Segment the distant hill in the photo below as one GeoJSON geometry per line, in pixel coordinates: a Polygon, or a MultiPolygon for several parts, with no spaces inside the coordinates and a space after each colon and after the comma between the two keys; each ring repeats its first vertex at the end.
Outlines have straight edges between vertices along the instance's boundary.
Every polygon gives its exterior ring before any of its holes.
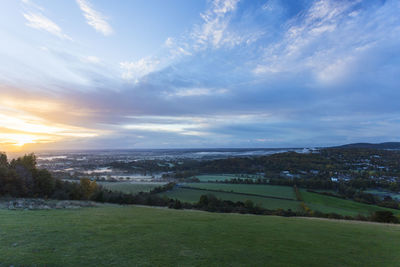
{"type": "Polygon", "coordinates": [[[333,147],[336,148],[360,148],[379,149],[400,149],[400,142],[385,142],[383,143],[374,144],[372,143],[355,143],[339,146],[333,147]]]}

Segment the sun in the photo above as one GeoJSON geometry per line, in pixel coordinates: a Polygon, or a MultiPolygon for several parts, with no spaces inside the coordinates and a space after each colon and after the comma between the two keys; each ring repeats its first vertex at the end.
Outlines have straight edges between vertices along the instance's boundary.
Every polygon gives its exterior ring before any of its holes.
{"type": "Polygon", "coordinates": [[[43,144],[55,143],[67,140],[96,137],[100,134],[99,131],[91,129],[61,123],[47,119],[22,111],[16,112],[2,111],[0,102],[0,150],[14,151],[16,150],[20,151],[26,148],[26,145],[33,146],[37,148],[43,144]]]}
{"type": "Polygon", "coordinates": [[[0,136],[0,147],[9,151],[20,150],[27,144],[33,144],[42,143],[43,141],[40,136],[33,135],[29,134],[7,133],[8,134],[1,133],[0,136]]]}

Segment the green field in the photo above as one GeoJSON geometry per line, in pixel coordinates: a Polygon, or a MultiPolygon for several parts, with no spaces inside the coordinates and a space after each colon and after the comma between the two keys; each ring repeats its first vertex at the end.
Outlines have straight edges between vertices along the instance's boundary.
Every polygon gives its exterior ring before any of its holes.
{"type": "Polygon", "coordinates": [[[166,183],[142,183],[122,182],[98,182],[99,185],[103,186],[103,187],[112,191],[116,191],[125,193],[136,194],[140,192],[149,192],[156,187],[164,185],[166,183]]]}
{"type": "Polygon", "coordinates": [[[183,202],[195,203],[199,201],[201,195],[212,194],[219,198],[223,200],[240,201],[251,200],[254,204],[258,204],[265,209],[269,209],[273,210],[278,209],[283,209],[285,210],[290,209],[294,211],[296,210],[300,210],[299,202],[295,201],[285,200],[266,198],[254,196],[250,196],[234,194],[226,192],[216,192],[203,190],[199,190],[183,188],[178,187],[173,190],[164,193],[160,193],[160,195],[164,195],[170,198],[174,199],[178,199],[183,202]]]}
{"type": "Polygon", "coordinates": [[[399,266],[400,258],[400,227],[396,225],[389,225],[300,218],[210,213],[195,211],[180,211],[158,208],[127,206],[106,206],[95,208],[84,208],[77,210],[20,211],[0,210],[0,266],[184,266],[399,266]]]}
{"type": "Polygon", "coordinates": [[[326,213],[337,213],[337,214],[354,216],[360,214],[364,215],[368,215],[374,211],[383,210],[389,210],[396,214],[400,214],[400,210],[389,209],[377,206],[365,204],[349,200],[328,196],[323,195],[315,193],[308,192],[302,188],[300,191],[307,206],[313,210],[315,210],[326,213]]]}
{"type": "Polygon", "coordinates": [[[218,174],[214,175],[198,175],[194,177],[197,178],[202,182],[206,182],[211,181],[213,182],[218,181],[223,181],[237,178],[244,179],[254,179],[263,178],[263,177],[258,175],[254,175],[248,174],[250,175],[244,174],[246,175],[236,174],[218,174]]]}
{"type": "Polygon", "coordinates": [[[296,199],[293,188],[286,186],[264,185],[231,184],[213,183],[186,183],[185,186],[204,189],[219,190],[230,192],[237,192],[242,193],[262,195],[267,196],[287,198],[292,199],[296,199]]]}

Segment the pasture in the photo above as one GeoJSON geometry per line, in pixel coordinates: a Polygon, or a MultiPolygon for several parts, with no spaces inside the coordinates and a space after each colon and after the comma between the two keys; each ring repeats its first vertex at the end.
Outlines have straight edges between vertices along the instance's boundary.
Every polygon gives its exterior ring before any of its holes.
{"type": "Polygon", "coordinates": [[[359,214],[364,215],[368,215],[376,211],[381,210],[387,210],[391,211],[396,214],[400,214],[399,210],[390,209],[373,205],[370,205],[349,200],[319,194],[310,192],[308,192],[302,188],[300,191],[305,202],[307,206],[313,210],[315,210],[326,213],[337,213],[337,214],[354,216],[359,214]]]}
{"type": "Polygon", "coordinates": [[[282,217],[211,213],[196,211],[172,210],[161,208],[126,206],[103,206],[103,207],[72,210],[20,211],[0,210],[0,266],[184,266],[398,266],[400,259],[398,243],[400,239],[400,226],[390,225],[302,218],[286,218],[282,217]]]}
{"type": "Polygon", "coordinates": [[[216,192],[212,191],[183,188],[176,187],[174,190],[158,194],[162,196],[164,195],[168,197],[173,199],[177,199],[183,202],[187,202],[192,203],[198,202],[202,194],[203,195],[212,194],[218,198],[224,200],[230,200],[234,202],[239,201],[243,202],[247,200],[251,200],[255,204],[257,204],[264,208],[273,210],[278,209],[283,209],[285,210],[290,209],[294,211],[300,209],[300,203],[296,201],[278,199],[258,197],[258,196],[247,195],[243,195],[226,192],[216,192]]]}
{"type": "Polygon", "coordinates": [[[218,190],[229,192],[245,193],[250,194],[255,194],[259,195],[276,197],[287,198],[295,200],[296,198],[294,191],[292,187],[285,186],[265,185],[241,184],[234,184],[212,183],[186,183],[185,186],[203,189],[218,190]]]}

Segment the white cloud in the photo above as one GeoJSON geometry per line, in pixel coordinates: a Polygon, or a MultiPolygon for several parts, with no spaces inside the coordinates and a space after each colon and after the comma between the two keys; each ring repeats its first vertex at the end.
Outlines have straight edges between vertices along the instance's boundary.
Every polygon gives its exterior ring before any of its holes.
{"type": "Polygon", "coordinates": [[[338,60],[325,66],[322,66],[316,70],[317,77],[320,82],[327,84],[331,84],[342,80],[346,75],[346,74],[350,72],[349,70],[351,67],[354,60],[355,59],[351,55],[350,57],[338,59],[338,60]]]}
{"type": "Polygon", "coordinates": [[[186,124],[178,123],[168,124],[156,123],[158,124],[152,123],[141,123],[143,124],[127,125],[123,126],[123,128],[131,130],[145,131],[156,132],[163,132],[174,133],[183,135],[200,136],[207,135],[207,133],[199,130],[200,130],[208,125],[195,123],[193,124],[186,124]]]}
{"type": "Polygon", "coordinates": [[[46,10],[44,8],[40,6],[35,4],[35,3],[30,0],[22,0],[23,5],[42,11],[42,12],[46,10]]]}
{"type": "Polygon", "coordinates": [[[26,25],[33,28],[46,31],[62,39],[65,39],[72,40],[69,36],[63,33],[61,28],[55,23],[51,20],[43,15],[39,13],[33,13],[29,12],[31,13],[24,13],[23,15],[28,22],[26,25]]]}
{"type": "Polygon", "coordinates": [[[232,32],[228,32],[227,29],[229,25],[230,18],[227,14],[235,11],[237,6],[238,0],[215,0],[212,5],[212,8],[208,9],[205,13],[201,14],[201,19],[202,17],[204,23],[198,27],[192,34],[193,38],[195,39],[197,48],[201,48],[210,44],[216,48],[220,47],[223,43],[232,43],[231,39],[238,39],[232,32]]]}
{"type": "Polygon", "coordinates": [[[84,0],[76,0],[80,8],[83,12],[83,14],[86,19],[88,24],[94,28],[97,31],[107,36],[113,33],[113,30],[106,20],[106,17],[105,17],[99,12],[93,9],[91,5],[88,1],[84,0]]]}
{"type": "Polygon", "coordinates": [[[172,47],[173,46],[175,42],[173,38],[172,37],[168,37],[165,42],[165,45],[168,47],[172,47]]]}
{"type": "Polygon", "coordinates": [[[175,91],[175,92],[168,94],[168,96],[187,97],[199,96],[218,95],[227,93],[229,91],[226,89],[218,89],[200,88],[193,88],[189,89],[180,89],[175,91]]]}
{"type": "Polygon", "coordinates": [[[160,64],[159,60],[143,58],[135,62],[120,62],[120,66],[123,71],[122,76],[123,79],[130,80],[135,80],[135,82],[138,82],[139,78],[143,77],[145,75],[157,69],[155,68],[160,64]]]}
{"type": "MultiPolygon", "coordinates": [[[[265,75],[270,75],[280,73],[301,73],[308,72],[314,77],[316,82],[324,85],[339,82],[345,79],[349,76],[355,67],[355,62],[367,52],[366,49],[362,50],[358,47],[371,47],[371,43],[375,42],[376,36],[372,33],[363,31],[363,27],[365,23],[361,17],[353,15],[355,6],[360,1],[353,1],[339,2],[331,0],[320,0],[313,3],[309,9],[303,12],[288,22],[286,27],[287,29],[282,39],[265,47],[263,59],[254,61],[253,73],[258,76],[265,75]]],[[[356,13],[360,14],[361,10],[356,13]]]]}
{"type": "Polygon", "coordinates": [[[258,138],[260,139],[255,139],[255,141],[260,142],[275,142],[279,141],[279,140],[272,138],[258,138]]]}

